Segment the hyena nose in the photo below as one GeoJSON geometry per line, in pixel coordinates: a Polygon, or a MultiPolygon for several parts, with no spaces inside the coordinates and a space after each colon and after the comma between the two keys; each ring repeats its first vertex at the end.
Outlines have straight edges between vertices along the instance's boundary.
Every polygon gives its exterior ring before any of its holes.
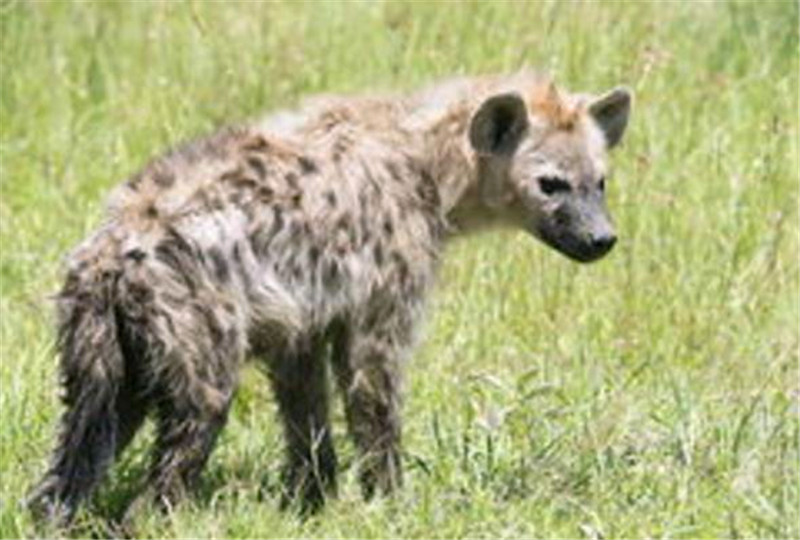
{"type": "Polygon", "coordinates": [[[617,240],[616,234],[612,233],[603,233],[595,236],[592,236],[591,241],[592,248],[597,252],[604,253],[609,251],[613,247],[617,240]]]}

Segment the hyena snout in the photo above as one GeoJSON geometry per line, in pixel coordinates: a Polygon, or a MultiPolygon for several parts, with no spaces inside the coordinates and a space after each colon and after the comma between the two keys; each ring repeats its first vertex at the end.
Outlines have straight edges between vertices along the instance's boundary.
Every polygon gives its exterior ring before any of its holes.
{"type": "Polygon", "coordinates": [[[596,261],[609,253],[616,243],[617,239],[613,224],[603,201],[590,201],[566,202],[556,209],[550,217],[539,226],[538,236],[549,245],[574,260],[586,263],[596,261]]]}
{"type": "Polygon", "coordinates": [[[617,240],[616,236],[612,231],[611,233],[598,236],[594,236],[590,239],[592,251],[601,255],[604,255],[612,249],[617,240]]]}
{"type": "Polygon", "coordinates": [[[609,219],[605,218],[600,225],[589,231],[587,240],[590,252],[596,254],[598,258],[608,253],[613,247],[618,239],[609,219]]]}

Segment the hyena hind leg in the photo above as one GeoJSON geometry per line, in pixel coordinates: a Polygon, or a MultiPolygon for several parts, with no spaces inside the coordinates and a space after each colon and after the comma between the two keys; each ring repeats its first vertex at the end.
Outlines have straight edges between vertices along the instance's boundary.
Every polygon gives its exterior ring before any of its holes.
{"type": "Polygon", "coordinates": [[[182,323],[183,333],[159,334],[158,339],[163,346],[158,348],[169,353],[154,357],[153,364],[159,366],[154,395],[156,410],[156,437],[147,489],[128,513],[132,513],[144,497],[154,496],[157,504],[164,510],[170,510],[195,486],[214,447],[219,434],[226,423],[238,376],[238,369],[243,356],[243,341],[235,320],[198,303],[193,305],[188,312],[169,314],[175,318],[184,317],[182,323]]]}
{"type": "Polygon", "coordinates": [[[198,408],[192,400],[183,395],[171,395],[161,398],[158,404],[157,421],[157,437],[153,454],[153,463],[149,478],[150,487],[155,495],[155,501],[164,511],[171,511],[192,489],[196,488],[200,475],[214,447],[219,434],[226,423],[231,400],[229,395],[213,407],[198,408]]]}

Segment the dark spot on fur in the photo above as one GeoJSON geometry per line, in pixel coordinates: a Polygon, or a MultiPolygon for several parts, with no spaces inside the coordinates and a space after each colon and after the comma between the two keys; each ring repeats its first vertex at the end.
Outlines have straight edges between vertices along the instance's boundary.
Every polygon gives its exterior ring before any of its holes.
{"type": "Polygon", "coordinates": [[[227,283],[230,278],[230,273],[229,266],[225,257],[221,250],[217,247],[213,247],[208,250],[208,255],[212,264],[215,277],[222,283],[227,283]]]}
{"type": "Polygon", "coordinates": [[[391,178],[395,181],[399,183],[403,183],[403,176],[400,170],[396,164],[392,162],[388,162],[386,166],[389,174],[391,178]]]}
{"type": "Polygon", "coordinates": [[[362,243],[366,243],[369,235],[365,234],[370,230],[370,225],[367,213],[362,212],[360,216],[360,220],[359,221],[360,225],[360,229],[363,235],[362,239],[362,243]]]}
{"type": "Polygon", "coordinates": [[[390,238],[393,234],[394,230],[394,225],[392,221],[391,217],[385,215],[382,227],[384,232],[385,236],[390,238]]]}
{"type": "Polygon", "coordinates": [[[280,206],[276,206],[274,210],[273,222],[270,233],[273,236],[280,232],[284,225],[284,221],[283,210],[280,206]]]}
{"type": "Polygon", "coordinates": [[[285,176],[285,180],[291,189],[295,190],[299,189],[298,178],[297,174],[293,172],[288,172],[285,176]]]}
{"type": "MultiPolygon", "coordinates": [[[[348,214],[345,213],[338,219],[335,227],[337,231],[341,231],[345,233],[349,242],[351,247],[354,246],[357,240],[357,231],[353,224],[352,217],[348,214]]],[[[343,248],[338,251],[342,252],[343,248]]]]}
{"type": "Polygon", "coordinates": [[[377,325],[379,318],[380,313],[378,309],[368,309],[366,316],[363,320],[361,326],[361,330],[366,333],[372,333],[377,325]]]}
{"type": "Polygon", "coordinates": [[[168,237],[157,245],[155,249],[156,258],[171,268],[185,283],[190,294],[194,297],[197,287],[196,281],[197,275],[197,266],[198,260],[203,261],[202,253],[196,253],[190,244],[179,234],[173,230],[170,230],[168,237]]]}
{"type": "Polygon", "coordinates": [[[334,143],[332,147],[332,159],[335,163],[341,161],[342,156],[347,152],[352,142],[346,137],[342,136],[337,139],[334,143]]]}
{"type": "Polygon", "coordinates": [[[174,172],[167,170],[159,170],[154,172],[152,178],[153,182],[160,187],[165,188],[169,188],[175,183],[176,179],[174,172]]]}
{"type": "Polygon", "coordinates": [[[155,218],[158,216],[158,212],[154,204],[150,204],[145,210],[145,216],[149,218],[155,218]]]}
{"type": "Polygon", "coordinates": [[[269,202],[273,199],[274,195],[274,191],[271,187],[267,186],[260,186],[257,191],[257,195],[262,202],[269,202]]]}
{"type": "Polygon", "coordinates": [[[399,279],[401,284],[405,284],[408,280],[410,276],[410,268],[408,263],[404,257],[397,251],[392,251],[391,256],[392,261],[397,271],[399,279]]]}
{"type": "Polygon", "coordinates": [[[351,228],[351,218],[349,214],[344,214],[337,220],[336,227],[337,229],[342,230],[349,231],[351,228]]]}
{"type": "Polygon", "coordinates": [[[382,266],[384,262],[384,254],[382,245],[380,243],[376,243],[373,248],[373,255],[375,262],[378,267],[382,266]]]}
{"type": "MultiPolygon", "coordinates": [[[[231,327],[225,332],[226,354],[230,354],[230,350],[231,351],[235,350],[236,345],[239,340],[239,333],[235,327],[231,327]]],[[[229,314],[233,314],[234,312],[233,306],[229,304],[225,304],[226,310],[229,314]]],[[[234,380],[228,375],[226,378],[226,384],[233,384],[234,380]]],[[[227,360],[227,357],[224,359],[227,360]]]]}
{"type": "Polygon", "coordinates": [[[289,235],[292,242],[299,242],[302,240],[304,229],[303,224],[298,220],[294,220],[290,225],[290,231],[289,235]]]}
{"type": "Polygon", "coordinates": [[[214,313],[212,307],[200,302],[196,302],[192,304],[193,310],[202,316],[205,321],[214,345],[218,346],[222,344],[225,336],[224,331],[220,323],[218,318],[214,313]]]}
{"type": "Polygon", "coordinates": [[[258,182],[254,179],[246,176],[241,176],[231,180],[235,188],[243,190],[254,190],[258,186],[258,182]]]}
{"type": "Polygon", "coordinates": [[[143,177],[142,173],[137,173],[128,180],[127,185],[132,191],[137,191],[142,181],[143,177]]]}
{"type": "Polygon", "coordinates": [[[300,156],[298,159],[298,163],[301,169],[302,174],[306,175],[314,173],[318,171],[318,167],[316,163],[311,159],[305,156],[300,156]]]}
{"type": "Polygon", "coordinates": [[[392,319],[396,311],[396,299],[384,289],[380,289],[372,294],[365,308],[366,315],[361,322],[361,328],[364,332],[375,335],[381,327],[385,327],[385,322],[392,319]]]}
{"type": "MultiPolygon", "coordinates": [[[[128,280],[127,284],[126,293],[127,298],[125,304],[126,311],[123,317],[119,319],[121,321],[129,317],[141,319],[144,315],[142,307],[155,299],[155,294],[151,287],[142,281],[134,280],[128,280]]],[[[122,314],[122,306],[118,305],[117,310],[122,314]]]]}
{"type": "Polygon", "coordinates": [[[243,197],[241,193],[239,192],[233,192],[229,194],[228,198],[228,202],[234,205],[235,206],[239,206],[243,201],[243,197]]]}
{"type": "Polygon", "coordinates": [[[430,189],[430,187],[423,182],[419,182],[416,186],[415,191],[417,196],[419,200],[430,205],[433,201],[432,202],[434,192],[430,189]]]}
{"type": "Polygon", "coordinates": [[[214,210],[218,211],[223,209],[225,205],[225,204],[224,200],[220,197],[212,197],[209,201],[209,207],[213,210],[214,210]]]}
{"type": "Polygon", "coordinates": [[[441,215],[437,213],[437,215],[433,216],[426,220],[430,236],[435,240],[440,240],[444,236],[447,229],[444,219],[441,215]]]}
{"type": "Polygon", "coordinates": [[[139,248],[134,248],[127,251],[124,255],[125,258],[132,260],[138,263],[144,260],[147,256],[146,252],[139,248]]]}
{"type": "Polygon", "coordinates": [[[242,147],[245,151],[264,152],[269,149],[269,145],[267,141],[264,137],[259,136],[255,136],[245,142],[242,147]]]}
{"type": "Polygon", "coordinates": [[[324,195],[328,205],[332,208],[335,208],[337,203],[337,199],[336,194],[331,190],[327,190],[324,195]]]}
{"type": "Polygon", "coordinates": [[[301,207],[302,205],[302,200],[303,196],[302,192],[298,192],[293,195],[292,194],[291,200],[293,207],[297,209],[301,207]]]}
{"type": "Polygon", "coordinates": [[[249,234],[248,237],[253,253],[257,256],[262,256],[267,253],[272,239],[272,236],[265,230],[261,228],[257,228],[249,234]]]}
{"type": "Polygon", "coordinates": [[[252,283],[250,273],[246,270],[244,261],[242,257],[242,249],[245,249],[238,242],[233,245],[232,252],[232,256],[233,262],[243,282],[245,290],[248,291],[252,290],[252,283]]]}
{"type": "Polygon", "coordinates": [[[308,256],[309,262],[311,266],[316,266],[319,260],[321,253],[319,247],[315,246],[311,246],[308,251],[308,256]]]}
{"type": "Polygon", "coordinates": [[[420,170],[419,173],[420,179],[416,187],[416,191],[417,195],[422,201],[426,203],[429,208],[438,208],[440,205],[440,194],[435,182],[431,176],[424,170],[420,170]]]}
{"type": "Polygon", "coordinates": [[[329,260],[325,266],[323,274],[323,286],[330,291],[338,289],[341,285],[341,273],[338,262],[335,260],[329,260]]]}
{"type": "Polygon", "coordinates": [[[239,267],[243,269],[244,267],[241,252],[241,247],[238,242],[233,245],[232,252],[232,256],[233,260],[239,267]]]}
{"type": "Polygon", "coordinates": [[[262,159],[252,156],[247,159],[247,163],[249,167],[253,170],[259,179],[264,179],[266,175],[266,166],[262,159]]]}
{"type": "Polygon", "coordinates": [[[231,170],[225,172],[220,175],[220,180],[224,182],[232,182],[241,177],[244,171],[240,166],[235,169],[231,170]]]}

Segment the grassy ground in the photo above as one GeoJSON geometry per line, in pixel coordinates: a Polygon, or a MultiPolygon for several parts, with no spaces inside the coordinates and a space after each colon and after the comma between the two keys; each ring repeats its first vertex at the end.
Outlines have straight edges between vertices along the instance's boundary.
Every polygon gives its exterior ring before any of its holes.
{"type": "MultiPolygon", "coordinates": [[[[569,88],[598,91],[622,82],[633,87],[638,98],[629,137],[616,155],[610,195],[621,239],[611,256],[597,265],[579,267],[521,234],[499,233],[457,242],[449,250],[423,344],[409,367],[405,433],[407,484],[396,499],[362,502],[351,467],[344,470],[342,495],[317,518],[303,522],[275,507],[281,445],[273,404],[262,374],[249,369],[197,499],[171,516],[145,515],[136,523],[138,535],[153,537],[558,537],[795,538],[800,537],[798,339],[798,3],[565,3],[375,4],[48,3],[0,2],[0,143],[0,359],[0,483],[0,537],[55,533],[37,530],[18,503],[45,466],[58,410],[49,295],[57,288],[61,256],[98,222],[107,190],[168,145],[316,92],[412,87],[448,74],[511,70],[525,64],[549,70],[569,88]]],[[[122,459],[73,534],[108,535],[103,519],[121,507],[145,469],[148,432],[122,459]]],[[[337,407],[337,442],[347,466],[353,457],[337,407]]]]}

